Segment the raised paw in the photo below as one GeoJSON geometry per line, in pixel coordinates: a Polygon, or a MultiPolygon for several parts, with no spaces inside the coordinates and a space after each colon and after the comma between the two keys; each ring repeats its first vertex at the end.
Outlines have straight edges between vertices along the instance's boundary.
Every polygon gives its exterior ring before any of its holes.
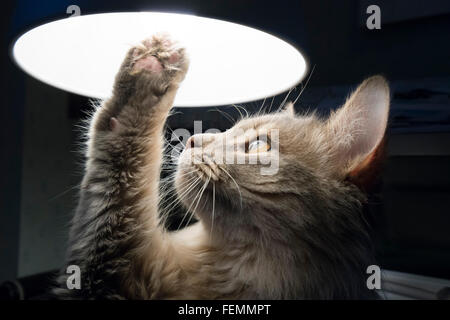
{"type": "Polygon", "coordinates": [[[158,34],[149,39],[144,40],[141,44],[132,49],[133,72],[148,71],[154,73],[168,72],[177,73],[175,72],[184,73],[187,69],[187,60],[185,56],[184,48],[179,47],[177,43],[171,40],[168,35],[162,34],[158,34]]]}
{"type": "MultiPolygon", "coordinates": [[[[157,34],[145,40],[130,50],[125,60],[119,73],[117,80],[122,88],[131,86],[139,91],[153,93],[156,95],[162,95],[170,85],[176,86],[183,80],[188,68],[189,62],[183,47],[180,47],[178,43],[170,39],[169,35],[163,34],[157,34]]],[[[129,90],[123,90],[129,92],[129,90]]]]}

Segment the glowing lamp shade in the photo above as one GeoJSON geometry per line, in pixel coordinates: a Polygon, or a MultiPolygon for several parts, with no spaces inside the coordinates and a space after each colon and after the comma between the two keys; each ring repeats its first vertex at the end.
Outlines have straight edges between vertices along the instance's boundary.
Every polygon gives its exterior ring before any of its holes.
{"type": "Polygon", "coordinates": [[[238,24],[190,15],[149,12],[137,12],[133,13],[108,13],[71,17],[42,25],[27,32],[18,38],[13,48],[13,56],[18,65],[30,75],[48,84],[70,92],[94,98],[106,98],[110,96],[115,75],[126,53],[130,47],[157,32],[165,32],[186,47],[191,61],[190,69],[176,97],[175,105],[188,107],[224,105],[252,101],[272,96],[284,92],[299,83],[304,77],[306,70],[305,60],[298,50],[286,42],[270,34],[238,24]]]}

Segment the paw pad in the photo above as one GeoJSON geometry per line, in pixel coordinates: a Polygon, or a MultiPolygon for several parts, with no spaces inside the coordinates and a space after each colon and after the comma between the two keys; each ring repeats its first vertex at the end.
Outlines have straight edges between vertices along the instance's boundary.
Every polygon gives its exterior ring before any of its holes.
{"type": "Polygon", "coordinates": [[[174,42],[166,35],[157,35],[145,40],[133,49],[132,55],[133,69],[132,73],[137,73],[143,70],[149,71],[153,73],[161,73],[164,69],[171,70],[176,70],[185,69],[180,65],[184,51],[182,48],[178,48],[174,42]]]}

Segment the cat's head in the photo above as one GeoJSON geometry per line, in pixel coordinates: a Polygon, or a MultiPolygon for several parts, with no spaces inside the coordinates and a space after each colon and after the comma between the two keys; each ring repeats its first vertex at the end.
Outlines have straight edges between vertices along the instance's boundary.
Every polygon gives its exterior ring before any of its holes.
{"type": "Polygon", "coordinates": [[[347,181],[350,176],[356,176],[371,164],[371,160],[383,140],[389,112],[389,89],[385,80],[378,75],[364,81],[338,110],[327,119],[320,119],[313,114],[303,116],[295,114],[293,106],[289,104],[281,112],[244,118],[224,133],[194,135],[187,141],[186,146],[179,158],[175,184],[179,196],[188,210],[193,212],[214,235],[224,238],[265,237],[270,234],[271,239],[285,239],[305,226],[329,222],[330,229],[334,223],[330,220],[337,215],[339,210],[357,205],[361,199],[347,181]]]}

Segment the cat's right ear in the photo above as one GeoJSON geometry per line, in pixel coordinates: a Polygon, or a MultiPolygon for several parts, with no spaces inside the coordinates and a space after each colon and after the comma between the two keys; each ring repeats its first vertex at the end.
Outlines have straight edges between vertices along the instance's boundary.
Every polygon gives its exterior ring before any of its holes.
{"type": "Polygon", "coordinates": [[[366,167],[371,165],[371,160],[379,148],[382,144],[388,120],[390,95],[388,85],[385,79],[380,76],[375,76],[365,80],[353,93],[347,100],[344,105],[333,114],[328,121],[327,128],[331,143],[330,148],[334,162],[337,166],[338,171],[340,175],[358,174],[357,170],[365,170],[366,167]]]}

